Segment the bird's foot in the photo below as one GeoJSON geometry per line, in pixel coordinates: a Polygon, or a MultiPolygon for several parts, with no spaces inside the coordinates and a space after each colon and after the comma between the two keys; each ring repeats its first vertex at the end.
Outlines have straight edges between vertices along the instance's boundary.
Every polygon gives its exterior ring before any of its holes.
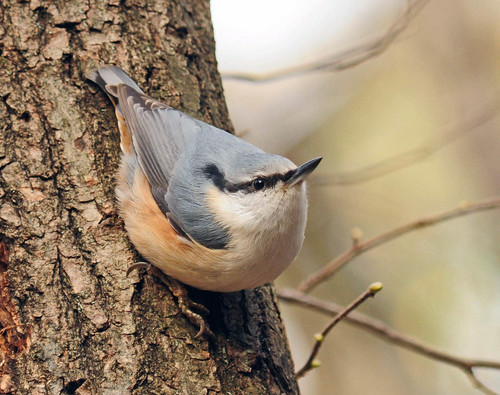
{"type": "Polygon", "coordinates": [[[149,271],[152,266],[152,265],[146,262],[136,262],[128,267],[126,274],[126,278],[127,277],[135,270],[138,270],[143,268],[147,270],[149,273],[149,271]]]}
{"type": "Polygon", "coordinates": [[[203,305],[193,301],[189,298],[187,289],[182,283],[167,275],[159,269],[148,263],[144,262],[137,262],[129,267],[127,271],[127,276],[133,271],[143,268],[147,269],[148,273],[156,276],[169,288],[173,295],[177,298],[179,307],[182,312],[189,320],[189,321],[200,329],[194,338],[198,338],[204,334],[214,339],[214,335],[210,329],[203,316],[208,315],[210,311],[203,305]],[[199,311],[196,314],[192,309],[199,311]]]}

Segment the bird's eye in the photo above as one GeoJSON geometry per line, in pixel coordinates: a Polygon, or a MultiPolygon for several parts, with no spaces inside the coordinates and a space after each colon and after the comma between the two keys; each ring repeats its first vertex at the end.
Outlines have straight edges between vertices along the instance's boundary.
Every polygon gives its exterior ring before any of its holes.
{"type": "Polygon", "coordinates": [[[261,178],[255,178],[257,179],[253,180],[252,185],[255,190],[260,190],[264,188],[265,186],[265,181],[261,178]]]}

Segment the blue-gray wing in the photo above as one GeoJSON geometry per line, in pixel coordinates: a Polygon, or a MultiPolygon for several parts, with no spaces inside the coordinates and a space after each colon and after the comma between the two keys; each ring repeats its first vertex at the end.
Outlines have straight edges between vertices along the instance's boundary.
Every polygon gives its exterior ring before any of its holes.
{"type": "Polygon", "coordinates": [[[118,101],[132,138],[133,144],[139,163],[150,183],[154,197],[163,212],[169,211],[166,199],[166,195],[173,172],[179,159],[184,152],[188,143],[201,128],[202,123],[158,101],[138,92],[126,85],[121,84],[117,86],[118,101]]]}
{"type": "Polygon", "coordinates": [[[186,172],[186,163],[197,162],[202,169],[206,160],[196,148],[202,148],[204,152],[213,155],[223,155],[228,145],[226,139],[234,139],[234,137],[212,126],[188,116],[146,95],[132,79],[122,70],[115,66],[108,66],[89,73],[88,78],[98,84],[108,95],[116,107],[117,112],[124,118],[126,125],[124,133],[132,139],[132,145],[128,151],[134,164],[138,163],[148,179],[153,196],[158,206],[177,232],[186,239],[193,239],[209,248],[225,248],[229,238],[226,231],[217,224],[212,216],[204,207],[201,197],[203,190],[201,186],[206,180],[202,172],[186,172]],[[175,194],[171,187],[175,182],[178,187],[175,194]],[[196,145],[193,140],[203,137],[196,145]]]}

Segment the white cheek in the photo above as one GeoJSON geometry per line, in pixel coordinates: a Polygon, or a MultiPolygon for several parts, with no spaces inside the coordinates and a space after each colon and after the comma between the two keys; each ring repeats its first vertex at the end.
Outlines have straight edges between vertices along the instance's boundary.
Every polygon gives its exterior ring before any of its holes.
{"type": "Polygon", "coordinates": [[[209,207],[214,214],[217,221],[229,229],[233,231],[243,230],[247,232],[261,231],[263,227],[266,228],[272,228],[280,224],[274,222],[282,215],[276,212],[280,210],[281,193],[276,193],[273,191],[268,191],[252,193],[240,193],[226,194],[214,188],[210,190],[207,196],[207,202],[209,207]]]}
{"type": "Polygon", "coordinates": [[[242,196],[239,194],[226,194],[212,187],[207,194],[207,204],[218,222],[229,229],[236,229],[248,226],[256,221],[256,213],[253,208],[254,206],[252,197],[246,196],[242,196]]]}
{"type": "Polygon", "coordinates": [[[245,194],[244,193],[228,194],[222,192],[215,188],[211,189],[207,195],[207,204],[218,222],[229,230],[233,237],[242,237],[259,234],[266,237],[270,234],[282,234],[294,231],[294,239],[303,237],[307,207],[307,203],[304,183],[299,188],[271,190],[261,192],[245,194]]]}

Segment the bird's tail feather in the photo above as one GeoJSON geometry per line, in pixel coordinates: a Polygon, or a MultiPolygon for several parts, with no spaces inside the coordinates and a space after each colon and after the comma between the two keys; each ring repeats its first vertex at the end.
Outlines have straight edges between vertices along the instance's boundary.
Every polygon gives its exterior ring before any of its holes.
{"type": "Polygon", "coordinates": [[[103,91],[107,93],[115,105],[117,96],[115,87],[120,84],[124,84],[130,87],[139,93],[144,94],[142,90],[121,68],[114,66],[106,66],[88,73],[87,78],[96,83],[103,91]]]}

